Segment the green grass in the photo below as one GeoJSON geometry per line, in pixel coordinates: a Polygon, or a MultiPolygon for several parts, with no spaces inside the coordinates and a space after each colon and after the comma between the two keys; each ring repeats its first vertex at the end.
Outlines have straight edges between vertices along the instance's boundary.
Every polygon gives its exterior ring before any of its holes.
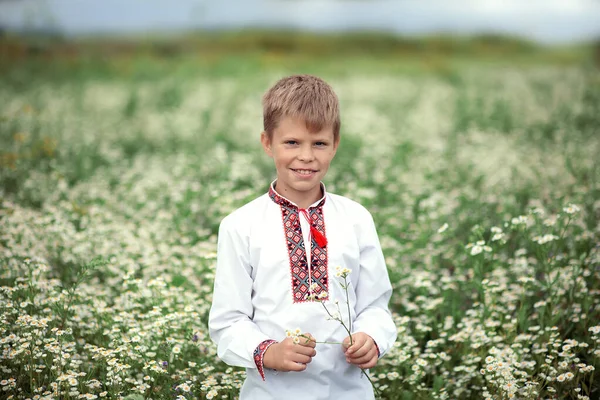
{"type": "Polygon", "coordinates": [[[292,73],[315,73],[329,81],[339,94],[342,112],[342,142],[326,180],[328,190],[362,202],[374,215],[394,289],[391,305],[399,332],[397,344],[370,373],[386,399],[509,398],[512,393],[523,399],[597,397],[600,342],[599,203],[600,73],[594,68],[591,48],[545,49],[520,41],[495,38],[410,40],[364,34],[345,38],[293,34],[268,41],[265,34],[244,32],[215,37],[191,37],[156,45],[134,43],[115,49],[115,41],[39,42],[37,54],[27,50],[34,42],[4,40],[1,50],[14,55],[0,64],[0,316],[1,358],[0,383],[9,397],[24,399],[36,395],[75,398],[83,394],[113,398],[140,395],[146,398],[210,398],[214,392],[235,399],[244,373],[219,362],[207,332],[218,224],[224,215],[265,191],[275,172],[259,145],[262,93],[281,76],[292,73]]]}

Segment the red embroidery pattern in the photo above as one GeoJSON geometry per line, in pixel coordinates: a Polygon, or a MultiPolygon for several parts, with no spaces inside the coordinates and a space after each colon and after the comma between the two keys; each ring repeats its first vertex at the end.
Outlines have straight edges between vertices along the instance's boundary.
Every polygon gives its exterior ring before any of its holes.
{"type": "Polygon", "coordinates": [[[264,354],[266,351],[272,344],[277,343],[275,340],[265,340],[258,345],[253,354],[255,363],[257,367],[259,373],[263,381],[265,380],[264,367],[264,354]]]}
{"type": "MultiPolygon", "coordinates": [[[[289,257],[291,276],[292,295],[294,303],[309,301],[310,294],[318,294],[325,291],[327,296],[319,300],[328,300],[328,269],[327,245],[320,246],[312,235],[311,240],[311,267],[308,267],[305,247],[300,222],[300,216],[298,207],[279,195],[271,188],[269,192],[271,199],[281,207],[283,225],[289,257]],[[318,284],[316,289],[311,292],[309,287],[314,283],[318,284]]],[[[325,237],[326,236],[323,212],[324,199],[315,206],[308,209],[309,223],[325,237]]]]}

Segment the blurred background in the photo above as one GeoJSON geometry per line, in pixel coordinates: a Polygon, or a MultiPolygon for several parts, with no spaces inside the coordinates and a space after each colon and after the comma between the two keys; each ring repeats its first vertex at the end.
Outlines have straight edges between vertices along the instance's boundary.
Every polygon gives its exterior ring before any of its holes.
{"type": "Polygon", "coordinates": [[[81,53],[107,53],[104,45],[128,42],[126,47],[112,47],[111,53],[132,52],[144,44],[144,50],[169,55],[197,50],[207,59],[216,52],[267,51],[278,53],[316,53],[327,56],[352,52],[387,55],[413,53],[482,54],[499,53],[503,56],[529,54],[539,46],[562,47],[562,56],[568,58],[564,47],[590,45],[600,37],[600,2],[595,0],[504,1],[496,0],[409,1],[397,0],[180,0],[176,2],[165,0],[109,0],[100,2],[89,0],[0,0],[0,28],[3,62],[46,53],[69,53],[72,58],[81,53]],[[74,44],[86,39],[85,46],[74,44]]]}

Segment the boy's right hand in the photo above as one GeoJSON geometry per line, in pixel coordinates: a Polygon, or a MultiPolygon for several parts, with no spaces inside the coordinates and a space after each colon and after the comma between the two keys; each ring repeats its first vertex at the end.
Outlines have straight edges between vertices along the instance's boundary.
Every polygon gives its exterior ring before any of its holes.
{"type": "Polygon", "coordinates": [[[265,352],[263,358],[263,367],[285,372],[290,371],[302,371],[306,369],[306,364],[310,363],[312,359],[316,354],[315,346],[317,341],[308,333],[304,333],[309,339],[301,337],[298,344],[294,343],[292,338],[287,338],[281,342],[272,344],[265,352]]]}

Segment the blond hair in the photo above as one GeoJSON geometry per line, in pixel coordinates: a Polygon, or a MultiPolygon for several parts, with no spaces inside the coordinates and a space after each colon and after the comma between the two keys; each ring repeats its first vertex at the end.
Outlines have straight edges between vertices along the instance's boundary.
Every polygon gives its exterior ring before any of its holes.
{"type": "Polygon", "coordinates": [[[331,86],[318,77],[310,75],[293,75],[281,79],[263,95],[263,118],[264,130],[270,138],[281,119],[287,117],[299,118],[305,121],[307,129],[312,133],[318,132],[325,128],[332,128],[335,142],[339,139],[340,125],[341,127],[338,98],[331,86]]]}

